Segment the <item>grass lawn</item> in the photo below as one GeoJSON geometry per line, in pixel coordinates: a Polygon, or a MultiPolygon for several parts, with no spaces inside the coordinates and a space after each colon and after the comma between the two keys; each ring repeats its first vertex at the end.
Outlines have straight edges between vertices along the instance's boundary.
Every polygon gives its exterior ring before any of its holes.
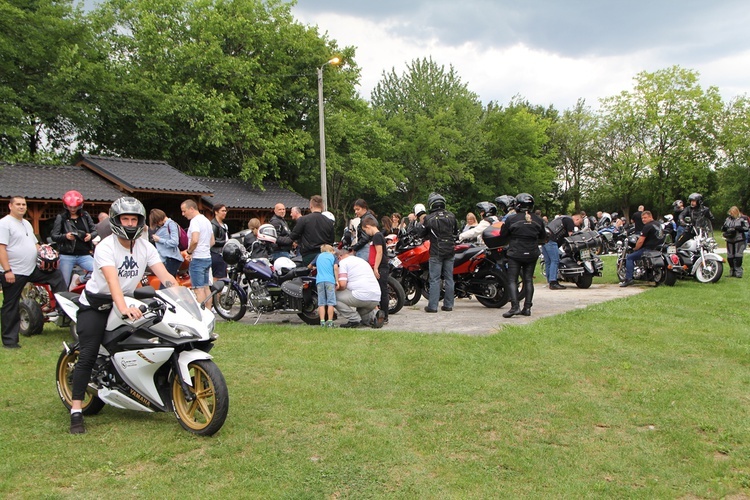
{"type": "MultiPolygon", "coordinates": [[[[0,351],[0,496],[7,498],[202,498],[463,498],[520,497],[749,498],[750,489],[750,280],[724,278],[714,286],[688,281],[521,326],[507,326],[497,335],[484,337],[302,327],[219,324],[220,338],[213,353],[228,382],[231,399],[228,422],[214,438],[198,438],[183,431],[171,414],[144,414],[107,407],[97,416],[87,418],[87,435],[67,435],[69,419],[54,388],[54,366],[67,332],[47,325],[43,336],[22,339],[21,351],[0,351]]],[[[611,257],[603,281],[615,282],[611,257]]]]}

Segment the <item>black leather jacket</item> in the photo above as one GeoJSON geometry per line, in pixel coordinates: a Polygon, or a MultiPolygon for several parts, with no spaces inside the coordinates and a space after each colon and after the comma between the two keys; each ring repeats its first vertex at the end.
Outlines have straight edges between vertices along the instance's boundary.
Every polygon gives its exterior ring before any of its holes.
{"type": "Polygon", "coordinates": [[[68,255],[74,253],[76,241],[67,239],[66,234],[70,232],[74,233],[79,240],[93,249],[93,245],[92,241],[97,235],[96,226],[90,215],[85,211],[81,211],[79,216],[83,221],[86,228],[86,233],[91,234],[91,239],[87,242],[83,242],[86,234],[78,235],[78,230],[75,224],[70,218],[70,213],[66,210],[65,212],[58,214],[55,220],[51,234],[52,240],[57,243],[59,253],[68,255]]]}

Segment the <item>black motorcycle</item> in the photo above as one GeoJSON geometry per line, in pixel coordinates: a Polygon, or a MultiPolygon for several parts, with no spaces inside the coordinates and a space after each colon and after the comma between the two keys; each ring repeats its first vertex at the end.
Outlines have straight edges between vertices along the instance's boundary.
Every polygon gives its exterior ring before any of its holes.
{"type": "MultiPolygon", "coordinates": [[[[635,263],[633,278],[634,280],[655,282],[656,287],[665,282],[667,271],[667,261],[662,248],[645,251],[635,263]]],[[[618,255],[617,264],[617,271],[618,277],[621,282],[625,281],[626,277],[626,259],[628,255],[634,251],[634,248],[640,236],[640,232],[627,235],[627,244],[622,249],[618,255]]]]}
{"type": "MultiPolygon", "coordinates": [[[[603,263],[597,254],[603,243],[603,237],[596,231],[584,230],[565,238],[563,244],[559,246],[559,259],[557,280],[574,283],[578,288],[587,289],[592,285],[593,277],[602,275],[603,263]]],[[[540,257],[542,271],[545,275],[545,265],[544,256],[540,257]]]]}

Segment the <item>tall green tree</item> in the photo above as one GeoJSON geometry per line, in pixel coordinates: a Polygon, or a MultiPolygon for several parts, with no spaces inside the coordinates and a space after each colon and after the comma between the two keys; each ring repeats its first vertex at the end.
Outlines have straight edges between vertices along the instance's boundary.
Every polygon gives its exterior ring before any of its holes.
{"type": "Polygon", "coordinates": [[[400,188],[405,206],[419,201],[423,203],[429,191],[443,192],[450,204],[458,201],[453,193],[456,187],[465,182],[473,182],[474,178],[471,165],[479,143],[479,126],[482,115],[482,106],[476,94],[468,90],[452,66],[447,69],[430,59],[412,60],[405,72],[399,75],[394,70],[384,75],[372,92],[371,102],[393,139],[392,156],[387,160],[398,165],[405,175],[400,188]]]}
{"type": "MultiPolygon", "coordinates": [[[[316,28],[304,26],[292,19],[289,4],[280,0],[109,0],[93,14],[112,49],[111,69],[120,86],[102,106],[100,123],[94,138],[101,149],[134,156],[165,159],[178,168],[192,173],[239,177],[257,182],[267,177],[293,182],[303,172],[305,160],[316,149],[312,133],[317,130],[317,69],[339,49],[318,34],[316,28]]],[[[351,60],[347,69],[330,73],[329,87],[354,85],[359,73],[351,60]]],[[[328,99],[336,99],[337,92],[328,92],[328,99]]]]}
{"type": "Polygon", "coordinates": [[[718,172],[719,180],[718,205],[723,211],[736,204],[746,214],[750,208],[750,99],[744,95],[735,98],[727,104],[719,138],[722,161],[722,167],[718,172]]]}
{"type": "Polygon", "coordinates": [[[102,74],[97,70],[106,53],[101,52],[80,10],[74,8],[72,0],[0,0],[0,155],[4,160],[19,161],[62,161],[69,158],[82,139],[81,132],[90,122],[96,112],[97,104],[93,96],[92,87],[102,74]]]}
{"type": "Polygon", "coordinates": [[[637,202],[647,204],[658,210],[665,210],[673,199],[683,197],[683,193],[695,191],[707,192],[710,186],[711,168],[715,166],[716,158],[718,126],[723,106],[717,87],[704,89],[698,84],[698,72],[674,66],[653,73],[641,72],[635,78],[635,84],[633,90],[602,100],[602,113],[606,114],[610,132],[617,128],[617,119],[621,122],[620,130],[628,130],[633,134],[629,145],[630,151],[623,151],[621,157],[637,158],[640,163],[635,168],[646,178],[637,202]]]}
{"type": "Polygon", "coordinates": [[[586,103],[584,99],[579,99],[573,109],[565,110],[559,120],[553,123],[549,131],[552,143],[557,153],[557,173],[561,182],[562,196],[562,206],[566,208],[572,200],[575,211],[580,211],[582,207],[582,198],[588,194],[595,185],[594,165],[599,134],[598,117],[586,103]]]}
{"type": "Polygon", "coordinates": [[[552,166],[553,157],[549,148],[548,130],[552,122],[541,109],[536,108],[517,96],[506,106],[498,106],[492,103],[488,106],[482,128],[482,141],[484,157],[484,164],[480,169],[483,188],[479,193],[481,198],[492,200],[497,196],[503,194],[515,195],[521,192],[528,192],[536,197],[551,190],[555,177],[555,172],[552,166]]]}

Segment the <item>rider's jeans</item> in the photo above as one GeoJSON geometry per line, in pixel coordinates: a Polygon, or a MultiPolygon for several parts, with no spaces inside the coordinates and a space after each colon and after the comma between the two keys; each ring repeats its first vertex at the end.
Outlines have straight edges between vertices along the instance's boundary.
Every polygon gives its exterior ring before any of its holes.
{"type": "Polygon", "coordinates": [[[59,257],[59,268],[65,280],[66,288],[69,287],[74,266],[77,265],[88,272],[93,272],[94,264],[93,256],[89,254],[81,255],[71,255],[61,254],[59,257]]]}
{"type": "Polygon", "coordinates": [[[549,241],[542,246],[542,253],[544,258],[547,282],[549,283],[557,281],[559,258],[559,247],[556,241],[549,241]]]}
{"type": "Polygon", "coordinates": [[[642,248],[633,252],[626,256],[626,281],[632,280],[634,273],[635,261],[639,260],[643,254],[646,249],[642,248]]]}
{"type": "Polygon", "coordinates": [[[428,307],[432,310],[437,310],[441,291],[441,275],[444,281],[444,295],[443,306],[451,309],[454,305],[454,281],[453,277],[454,257],[440,258],[436,256],[430,256],[429,261],[429,284],[430,282],[428,307]]]}

